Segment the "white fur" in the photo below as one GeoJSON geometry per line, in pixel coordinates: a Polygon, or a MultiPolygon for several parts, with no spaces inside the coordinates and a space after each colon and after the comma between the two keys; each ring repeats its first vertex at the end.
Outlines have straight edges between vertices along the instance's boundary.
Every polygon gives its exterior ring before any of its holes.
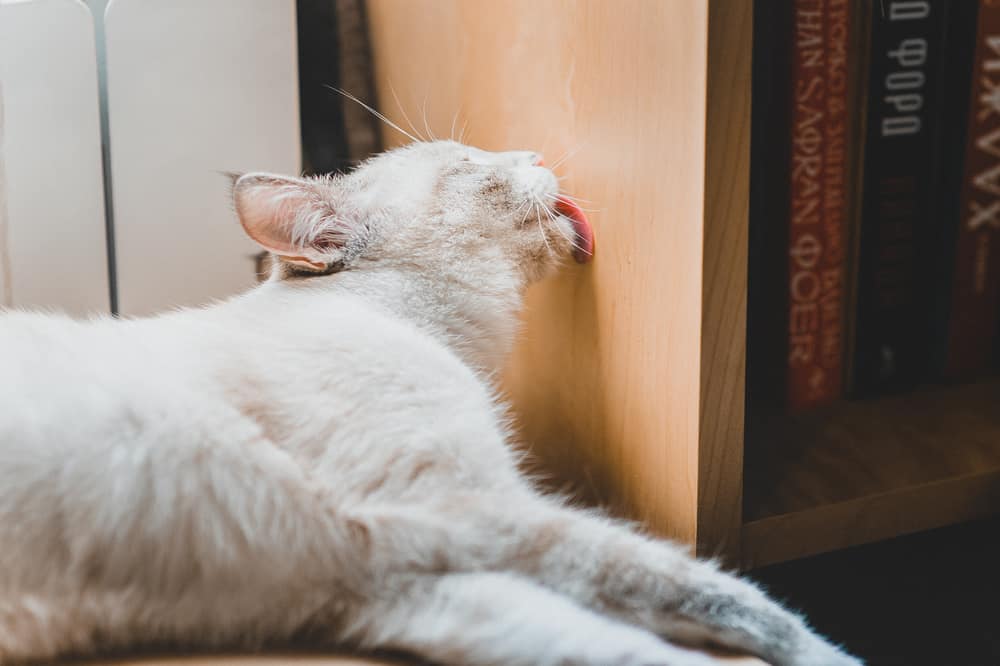
{"type": "Polygon", "coordinates": [[[154,643],[231,647],[277,643],[304,635],[320,643],[404,649],[449,664],[708,665],[708,658],[663,641],[714,642],[759,654],[780,665],[839,666],[857,663],[808,631],[804,624],[748,584],[688,557],[681,549],[540,495],[518,472],[505,417],[487,378],[501,366],[511,346],[522,290],[570,252],[572,226],[531,202],[555,193],[555,179],[527,153],[492,154],[446,142],[414,145],[379,157],[346,178],[307,180],[255,174],[235,182],[236,204],[248,232],[281,256],[270,282],[221,304],[144,319],[76,321],[57,315],[8,312],[0,320],[0,663],[154,643]]]}

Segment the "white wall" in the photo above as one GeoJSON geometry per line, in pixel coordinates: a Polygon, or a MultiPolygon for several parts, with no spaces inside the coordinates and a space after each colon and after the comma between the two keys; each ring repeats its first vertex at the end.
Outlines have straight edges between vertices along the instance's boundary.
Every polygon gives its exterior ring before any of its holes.
{"type": "Polygon", "coordinates": [[[122,314],[143,314],[179,305],[197,304],[238,291],[254,283],[254,246],[246,240],[231,210],[227,179],[218,172],[260,170],[298,174],[301,165],[299,128],[295,2],[288,0],[111,0],[106,9],[108,100],[119,304],[122,314]]]}
{"type": "Polygon", "coordinates": [[[0,134],[0,171],[6,172],[6,188],[0,183],[0,305],[56,308],[79,314],[109,311],[109,305],[96,64],[92,17],[80,0],[33,0],[29,2],[0,2],[0,84],[3,112],[0,134]]]}
{"type": "Polygon", "coordinates": [[[4,130],[0,135],[0,305],[53,307],[77,313],[110,311],[104,196],[105,182],[110,183],[119,311],[125,315],[145,314],[177,306],[199,304],[234,293],[254,284],[254,246],[245,238],[231,209],[227,179],[219,172],[259,170],[296,173],[301,169],[295,0],[89,0],[95,19],[81,0],[0,0],[0,88],[3,92],[4,130]],[[104,179],[101,152],[98,61],[103,55],[110,166],[104,179]]]}

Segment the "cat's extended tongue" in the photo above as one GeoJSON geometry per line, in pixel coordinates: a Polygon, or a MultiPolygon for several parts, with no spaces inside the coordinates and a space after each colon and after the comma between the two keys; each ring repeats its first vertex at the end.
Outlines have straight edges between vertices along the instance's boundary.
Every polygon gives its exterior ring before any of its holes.
{"type": "Polygon", "coordinates": [[[573,256],[578,263],[586,263],[593,257],[595,240],[593,229],[583,211],[576,203],[565,197],[559,195],[555,207],[556,211],[570,220],[573,226],[576,238],[573,256]]]}

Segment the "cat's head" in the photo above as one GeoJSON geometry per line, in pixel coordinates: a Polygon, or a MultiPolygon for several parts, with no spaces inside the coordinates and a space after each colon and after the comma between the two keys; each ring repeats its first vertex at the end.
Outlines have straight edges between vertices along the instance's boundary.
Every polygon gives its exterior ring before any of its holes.
{"type": "Polygon", "coordinates": [[[329,177],[299,178],[263,173],[244,174],[234,182],[235,207],[246,233],[279,260],[275,275],[303,277],[340,271],[360,271],[388,268],[433,275],[436,271],[449,282],[462,275],[471,282],[503,277],[520,289],[542,277],[562,259],[571,256],[586,262],[593,250],[593,233],[581,209],[560,193],[556,176],[543,166],[539,155],[528,151],[488,152],[452,141],[417,142],[373,157],[349,174],[329,177]]]}

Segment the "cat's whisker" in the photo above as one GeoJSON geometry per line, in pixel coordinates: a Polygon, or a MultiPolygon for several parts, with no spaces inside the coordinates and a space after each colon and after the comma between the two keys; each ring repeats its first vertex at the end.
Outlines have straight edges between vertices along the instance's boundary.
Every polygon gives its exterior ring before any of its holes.
{"type": "Polygon", "coordinates": [[[399,110],[403,116],[404,119],[414,134],[421,138],[421,140],[425,140],[416,128],[406,112],[392,84],[390,82],[390,91],[399,110]]]}
{"type": "Polygon", "coordinates": [[[595,213],[603,213],[607,209],[596,209],[584,207],[579,205],[575,199],[566,195],[554,196],[546,194],[545,196],[550,199],[557,201],[559,198],[563,198],[568,199],[577,205],[577,207],[586,212],[595,213]]]}
{"type": "Polygon", "coordinates": [[[466,137],[466,132],[468,128],[468,118],[464,123],[458,139],[459,143],[465,143],[466,137]]]}
{"type": "Polygon", "coordinates": [[[544,228],[541,221],[541,214],[537,209],[538,205],[544,208],[544,204],[542,204],[538,201],[537,197],[533,196],[532,204],[532,208],[535,214],[536,222],[538,230],[550,256],[555,256],[555,252],[548,241],[544,228]]]}
{"type": "Polygon", "coordinates": [[[453,142],[455,139],[455,133],[457,120],[461,112],[461,107],[459,107],[453,116],[453,119],[451,125],[451,129],[449,137],[453,142]]]}
{"type": "Polygon", "coordinates": [[[564,155],[551,166],[550,169],[554,170],[567,161],[573,157],[580,150],[581,146],[578,146],[564,155]]]}
{"type": "Polygon", "coordinates": [[[427,93],[425,92],[422,108],[423,122],[425,130],[428,136],[433,140],[437,140],[430,128],[428,123],[427,114],[427,93]]]}
{"type": "Polygon", "coordinates": [[[567,155],[570,150],[567,150],[562,152],[558,158],[556,158],[548,168],[551,170],[555,168],[555,166],[561,164],[567,155]]]}
{"type": "Polygon", "coordinates": [[[515,217],[522,209],[526,209],[519,224],[519,226],[523,226],[526,221],[528,214],[531,211],[526,207],[530,203],[530,199],[526,199],[515,209],[514,213],[515,217]]]}
{"type": "Polygon", "coordinates": [[[579,196],[565,193],[562,193],[559,195],[574,202],[594,203],[593,201],[579,196]]]}
{"type": "MultiPolygon", "coordinates": [[[[556,229],[559,234],[575,249],[583,251],[587,251],[577,243],[575,239],[568,237],[556,218],[557,214],[539,200],[539,203],[549,220],[556,229]]],[[[546,194],[545,196],[552,198],[556,198],[546,194]]]]}
{"type": "Polygon", "coordinates": [[[536,195],[536,200],[537,200],[541,210],[545,215],[550,223],[563,238],[569,243],[571,247],[577,250],[583,250],[583,248],[577,244],[576,240],[568,236],[559,223],[554,212],[548,208],[545,204],[538,200],[536,195]]]}
{"type": "Polygon", "coordinates": [[[581,150],[586,146],[586,141],[580,143],[565,154],[549,168],[553,170],[577,154],[581,150]]]}
{"type": "Polygon", "coordinates": [[[583,250],[583,248],[577,244],[576,240],[566,235],[565,231],[564,231],[556,218],[556,214],[551,211],[548,207],[543,205],[543,208],[548,218],[557,231],[574,249],[583,250]]]}
{"type": "Polygon", "coordinates": [[[375,117],[411,140],[418,143],[423,141],[414,136],[400,127],[395,123],[387,118],[387,117],[353,95],[339,88],[325,84],[323,85],[327,88],[338,93],[360,105],[375,117]]]}

